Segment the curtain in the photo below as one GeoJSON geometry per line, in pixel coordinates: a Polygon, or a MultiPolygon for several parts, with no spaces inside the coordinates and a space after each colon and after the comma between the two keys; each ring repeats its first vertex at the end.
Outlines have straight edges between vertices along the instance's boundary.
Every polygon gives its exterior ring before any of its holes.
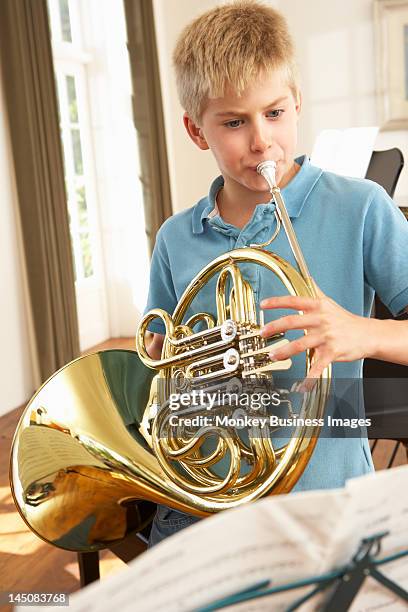
{"type": "Polygon", "coordinates": [[[154,23],[153,5],[151,0],[124,0],[129,54],[133,86],[133,111],[135,125],[138,135],[141,176],[144,200],[146,231],[150,253],[153,248],[157,231],[162,224],[172,213],[171,195],[163,112],[158,59],[154,23]]]}
{"type": "Polygon", "coordinates": [[[15,170],[19,215],[33,324],[41,381],[45,380],[57,369],[79,355],[79,339],[73,267],[65,189],[62,151],[59,133],[58,107],[53,70],[51,43],[46,0],[0,0],[0,49],[2,69],[2,85],[4,89],[10,133],[10,138],[15,170]]]}

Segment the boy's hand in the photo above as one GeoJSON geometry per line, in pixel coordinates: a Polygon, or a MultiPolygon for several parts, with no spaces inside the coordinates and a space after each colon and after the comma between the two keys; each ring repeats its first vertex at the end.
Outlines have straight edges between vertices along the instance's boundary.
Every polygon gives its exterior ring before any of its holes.
{"type": "Polygon", "coordinates": [[[162,349],[164,341],[164,335],[154,333],[150,343],[146,346],[146,350],[148,354],[151,358],[156,360],[160,360],[161,358],[162,349]]]}
{"type": "Polygon", "coordinates": [[[289,330],[302,329],[306,331],[305,335],[270,354],[271,360],[283,360],[309,349],[314,349],[313,361],[308,375],[309,383],[305,381],[304,388],[310,390],[314,383],[313,379],[319,378],[323,371],[330,363],[338,361],[352,361],[366,357],[371,353],[368,349],[370,340],[370,320],[353,314],[343,308],[317,288],[317,298],[287,296],[267,298],[261,302],[261,309],[292,309],[304,312],[282,317],[265,325],[261,331],[261,336],[266,338],[278,332],[285,332],[289,330]]]}

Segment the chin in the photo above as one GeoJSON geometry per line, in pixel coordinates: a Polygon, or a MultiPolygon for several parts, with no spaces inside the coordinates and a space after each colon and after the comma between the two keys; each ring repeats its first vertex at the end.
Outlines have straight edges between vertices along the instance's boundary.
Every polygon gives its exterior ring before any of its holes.
{"type": "Polygon", "coordinates": [[[256,175],[253,181],[251,181],[251,185],[250,189],[259,193],[269,193],[269,189],[264,178],[260,175],[256,175]]]}
{"type": "Polygon", "coordinates": [[[246,185],[247,189],[254,193],[259,194],[257,195],[263,194],[267,194],[265,195],[270,196],[269,189],[264,187],[266,186],[264,185],[246,185]]]}
{"type": "Polygon", "coordinates": [[[233,178],[234,182],[238,184],[242,187],[252,192],[258,193],[269,193],[269,189],[268,189],[262,176],[257,174],[256,171],[250,170],[251,174],[249,176],[243,171],[241,175],[237,175],[230,178],[233,178]]]}

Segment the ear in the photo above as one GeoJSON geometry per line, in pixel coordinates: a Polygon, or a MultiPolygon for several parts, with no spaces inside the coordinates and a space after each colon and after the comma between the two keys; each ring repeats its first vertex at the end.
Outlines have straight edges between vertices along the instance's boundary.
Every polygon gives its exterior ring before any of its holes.
{"type": "Polygon", "coordinates": [[[302,104],[302,94],[300,90],[297,91],[297,96],[295,102],[295,106],[297,115],[299,116],[301,110],[302,104]]]}
{"type": "Polygon", "coordinates": [[[187,113],[184,113],[183,118],[183,122],[188,134],[193,141],[200,149],[208,151],[209,147],[206,141],[202,130],[191,118],[187,113]]]}

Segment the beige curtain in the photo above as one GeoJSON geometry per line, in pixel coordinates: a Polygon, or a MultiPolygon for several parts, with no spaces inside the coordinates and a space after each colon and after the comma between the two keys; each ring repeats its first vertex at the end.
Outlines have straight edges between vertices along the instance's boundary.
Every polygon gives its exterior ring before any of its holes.
{"type": "Polygon", "coordinates": [[[10,130],[10,139],[14,162],[21,231],[23,242],[33,325],[41,379],[45,380],[57,369],[79,355],[79,340],[73,269],[64,179],[62,151],[59,133],[58,113],[46,0],[0,0],[0,47],[2,70],[2,85],[4,89],[10,130]]]}
{"type": "Polygon", "coordinates": [[[170,185],[161,91],[152,0],[124,0],[127,29],[128,44],[133,86],[133,108],[135,125],[138,135],[145,213],[146,231],[150,251],[152,251],[157,231],[162,224],[172,213],[170,185]]]}

